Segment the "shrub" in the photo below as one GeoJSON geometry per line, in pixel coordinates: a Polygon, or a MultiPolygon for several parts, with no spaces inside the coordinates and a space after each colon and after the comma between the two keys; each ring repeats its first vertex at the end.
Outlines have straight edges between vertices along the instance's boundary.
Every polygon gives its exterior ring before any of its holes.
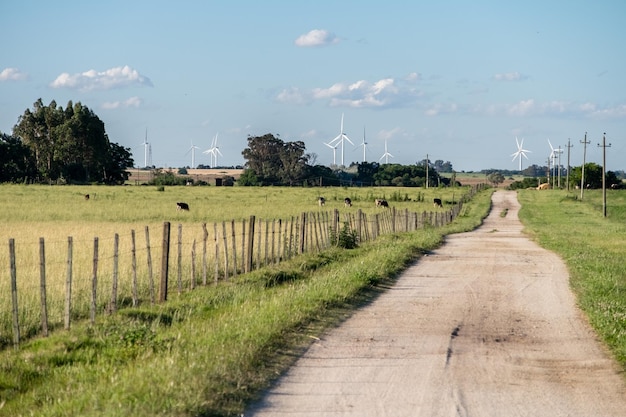
{"type": "Polygon", "coordinates": [[[335,234],[331,233],[331,243],[336,246],[346,249],[353,249],[358,247],[358,239],[356,231],[352,230],[347,222],[344,222],[342,229],[335,234]]]}

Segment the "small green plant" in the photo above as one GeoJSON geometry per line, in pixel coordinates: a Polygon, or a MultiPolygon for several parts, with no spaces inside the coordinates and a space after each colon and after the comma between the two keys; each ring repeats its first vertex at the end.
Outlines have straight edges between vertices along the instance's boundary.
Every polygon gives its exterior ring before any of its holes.
{"type": "Polygon", "coordinates": [[[347,222],[344,222],[342,229],[336,233],[331,233],[331,243],[336,246],[341,248],[348,249],[353,249],[358,247],[358,237],[356,231],[352,230],[347,222]]]}

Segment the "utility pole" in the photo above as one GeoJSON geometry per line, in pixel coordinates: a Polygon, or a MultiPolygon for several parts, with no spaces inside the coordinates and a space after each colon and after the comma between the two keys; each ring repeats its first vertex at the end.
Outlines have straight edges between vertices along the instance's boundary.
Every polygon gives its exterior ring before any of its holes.
{"type": "Polygon", "coordinates": [[[581,175],[581,194],[580,198],[582,202],[583,196],[585,187],[584,182],[584,172],[585,168],[586,152],[586,148],[590,141],[587,141],[587,132],[585,132],[584,141],[580,141],[584,146],[583,157],[583,161],[581,175]]]}
{"type": "Polygon", "coordinates": [[[560,190],[561,186],[561,158],[562,150],[560,145],[559,144],[558,151],[558,161],[557,165],[558,175],[558,180],[557,185],[560,190]]]}
{"type": "Polygon", "coordinates": [[[603,216],[605,217],[607,216],[606,203],[606,180],[605,176],[606,168],[606,148],[611,146],[610,142],[607,146],[605,138],[606,134],[605,132],[603,135],[602,145],[598,144],[598,147],[602,147],[603,149],[603,158],[602,177],[603,199],[603,216]]]}
{"type": "Polygon", "coordinates": [[[568,138],[568,142],[567,149],[568,147],[567,160],[567,167],[566,176],[567,190],[569,193],[570,189],[569,179],[570,165],[570,151],[573,146],[573,145],[570,144],[570,138],[568,138]]]}

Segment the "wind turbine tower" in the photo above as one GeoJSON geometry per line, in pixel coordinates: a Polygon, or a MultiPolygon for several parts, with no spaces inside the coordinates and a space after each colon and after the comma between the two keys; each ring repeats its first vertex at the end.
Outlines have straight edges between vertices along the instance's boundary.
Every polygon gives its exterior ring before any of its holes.
{"type": "Polygon", "coordinates": [[[338,144],[333,145],[330,143],[325,143],[324,141],[324,144],[333,150],[333,165],[336,165],[336,150],[338,146],[338,144]]]}
{"type": "Polygon", "coordinates": [[[363,149],[363,162],[365,163],[367,161],[366,156],[367,143],[365,137],[365,128],[364,126],[363,136],[363,140],[361,144],[358,146],[361,146],[363,149]]]}
{"type": "Polygon", "coordinates": [[[147,130],[146,128],[145,138],[143,143],[144,149],[144,168],[150,167],[151,163],[152,155],[151,145],[148,143],[147,138],[147,130]]]}
{"type": "Polygon", "coordinates": [[[394,156],[388,152],[387,145],[387,140],[385,140],[385,153],[383,154],[379,160],[379,161],[385,158],[385,164],[388,164],[388,158],[391,157],[393,158],[394,156]]]}

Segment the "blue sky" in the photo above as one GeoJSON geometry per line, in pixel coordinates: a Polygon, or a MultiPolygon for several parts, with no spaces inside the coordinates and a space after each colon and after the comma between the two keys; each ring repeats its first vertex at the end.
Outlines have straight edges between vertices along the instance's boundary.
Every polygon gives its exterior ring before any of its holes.
{"type": "MultiPolygon", "coordinates": [[[[197,146],[195,164],[210,165],[210,155],[204,153],[218,134],[219,166],[244,164],[241,154],[249,137],[271,133],[286,141],[303,140],[318,164],[331,165],[334,151],[325,145],[338,135],[343,114],[344,132],[355,145],[344,142],[344,164],[362,161],[365,136],[367,161],[380,161],[387,145],[390,163],[412,164],[425,159],[450,161],[457,171],[519,168],[511,155],[517,150],[516,137],[529,152],[522,165],[547,165],[551,146],[563,149],[561,164],[567,164],[567,140],[571,139],[570,165],[582,164],[584,134],[588,132],[587,162],[602,163],[601,137],[606,131],[608,170],[626,170],[626,52],[626,3],[622,1],[395,1],[176,1],[60,1],[8,0],[0,2],[0,131],[10,134],[19,117],[40,97],[47,106],[52,99],[64,108],[69,100],[89,106],[104,123],[110,140],[133,150],[136,165],[144,166],[144,136],[152,148],[152,164],[163,167],[191,166],[191,145],[197,146]]],[[[341,162],[341,147],[336,148],[336,162],[341,162]]]]}

